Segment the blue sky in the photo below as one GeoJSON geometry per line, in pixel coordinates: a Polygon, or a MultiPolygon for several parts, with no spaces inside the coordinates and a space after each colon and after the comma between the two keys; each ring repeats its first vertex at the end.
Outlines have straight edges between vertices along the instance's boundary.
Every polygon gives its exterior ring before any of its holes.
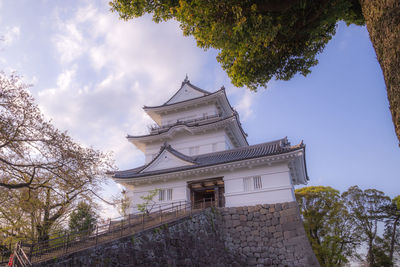
{"type": "MultiPolygon", "coordinates": [[[[128,22],[119,20],[116,14],[109,12],[108,1],[29,1],[0,1],[0,33],[5,39],[0,45],[0,69],[8,73],[15,71],[24,76],[25,82],[33,84],[31,91],[45,115],[59,128],[68,131],[78,142],[106,151],[113,151],[116,162],[120,169],[131,168],[143,163],[143,154],[125,140],[126,134],[143,134],[151,120],[141,109],[143,105],[157,105],[169,98],[179,87],[186,73],[193,84],[210,91],[214,91],[225,85],[230,101],[240,113],[244,128],[249,135],[249,143],[255,144],[288,136],[293,144],[303,140],[307,146],[307,165],[311,185],[329,185],[342,191],[353,185],[381,190],[392,197],[400,193],[399,174],[400,152],[391,119],[383,77],[366,29],[339,23],[336,36],[330,41],[323,53],[318,56],[319,63],[306,78],[300,75],[287,82],[271,81],[266,89],[260,88],[256,94],[244,88],[234,88],[215,59],[217,52],[213,50],[204,51],[197,47],[193,38],[183,36],[175,21],[155,25],[148,16],[128,22]]],[[[117,186],[111,182],[107,185],[106,193],[119,191],[117,186]]]]}

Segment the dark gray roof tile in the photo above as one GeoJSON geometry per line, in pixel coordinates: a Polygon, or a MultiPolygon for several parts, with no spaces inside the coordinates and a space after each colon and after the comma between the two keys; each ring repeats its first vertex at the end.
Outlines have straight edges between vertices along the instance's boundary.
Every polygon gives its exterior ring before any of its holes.
{"type": "Polygon", "coordinates": [[[193,157],[185,155],[177,151],[167,144],[161,147],[159,154],[150,162],[140,167],[124,171],[116,171],[113,176],[115,178],[121,179],[137,178],[154,175],[192,169],[209,166],[221,164],[243,160],[274,155],[281,154],[305,148],[303,143],[293,146],[291,146],[286,137],[275,141],[249,146],[223,151],[217,152],[194,156],[193,157]],[[194,163],[193,165],[184,166],[154,171],[142,172],[145,168],[151,164],[164,150],[167,150],[183,160],[194,163]]]}

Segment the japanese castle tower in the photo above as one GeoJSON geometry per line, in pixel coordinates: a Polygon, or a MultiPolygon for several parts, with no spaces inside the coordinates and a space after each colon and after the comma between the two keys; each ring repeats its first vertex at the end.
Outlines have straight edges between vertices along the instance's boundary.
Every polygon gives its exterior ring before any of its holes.
{"type": "Polygon", "coordinates": [[[294,185],[305,184],[308,180],[305,159],[305,147],[302,143],[292,146],[286,138],[254,145],[249,145],[246,139],[247,135],[242,128],[238,114],[229,103],[224,87],[213,93],[204,90],[192,85],[186,77],[180,88],[170,99],[160,106],[144,106],[144,110],[156,123],[147,135],[135,136],[128,135],[127,139],[145,154],[145,165],[123,171],[116,171],[111,175],[114,180],[127,188],[127,193],[132,203],[132,211],[136,211],[136,205],[144,201],[140,197],[148,195],[150,190],[158,189],[158,195],[154,199],[157,203],[162,204],[183,201],[195,203],[211,201],[220,206],[231,207],[278,203],[295,201],[294,190],[294,185]]]}

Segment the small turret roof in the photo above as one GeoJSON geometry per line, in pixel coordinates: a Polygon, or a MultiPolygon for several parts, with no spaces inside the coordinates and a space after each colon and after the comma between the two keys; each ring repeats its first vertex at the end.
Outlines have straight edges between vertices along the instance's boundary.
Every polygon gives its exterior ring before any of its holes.
{"type": "Polygon", "coordinates": [[[210,92],[200,88],[190,83],[187,74],[179,89],[170,99],[166,101],[163,105],[168,105],[173,98],[180,92],[185,85],[187,85],[193,89],[199,92],[205,94],[203,95],[207,95],[211,94],[210,92]]]}
{"type": "Polygon", "coordinates": [[[190,83],[190,82],[187,76],[186,77],[182,83],[180,88],[176,91],[174,95],[169,98],[164,104],[157,106],[144,106],[143,108],[145,109],[158,108],[187,101],[190,100],[214,94],[206,90],[200,88],[190,83]],[[173,101],[180,92],[184,89],[185,85],[190,88],[199,93],[200,93],[200,95],[196,97],[183,100],[173,101]]]}

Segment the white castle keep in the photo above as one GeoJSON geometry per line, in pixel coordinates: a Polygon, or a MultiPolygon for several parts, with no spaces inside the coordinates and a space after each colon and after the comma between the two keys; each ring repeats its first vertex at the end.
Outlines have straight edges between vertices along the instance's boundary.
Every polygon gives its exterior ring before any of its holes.
{"type": "Polygon", "coordinates": [[[138,204],[143,202],[142,196],[148,195],[151,190],[158,189],[158,195],[153,199],[160,205],[181,201],[206,204],[211,203],[221,207],[231,207],[278,203],[295,201],[294,190],[294,185],[306,184],[308,180],[305,159],[305,145],[301,143],[292,147],[286,138],[254,145],[249,145],[239,119],[239,114],[233,109],[228,100],[224,87],[217,91],[212,93],[196,87],[186,78],[179,89],[170,99],[160,106],[144,106],[144,110],[156,123],[147,135],[137,136],[128,135],[127,139],[145,154],[145,164],[132,169],[114,172],[111,177],[118,183],[126,187],[128,196],[132,202],[132,212],[136,212],[138,204]]]}

